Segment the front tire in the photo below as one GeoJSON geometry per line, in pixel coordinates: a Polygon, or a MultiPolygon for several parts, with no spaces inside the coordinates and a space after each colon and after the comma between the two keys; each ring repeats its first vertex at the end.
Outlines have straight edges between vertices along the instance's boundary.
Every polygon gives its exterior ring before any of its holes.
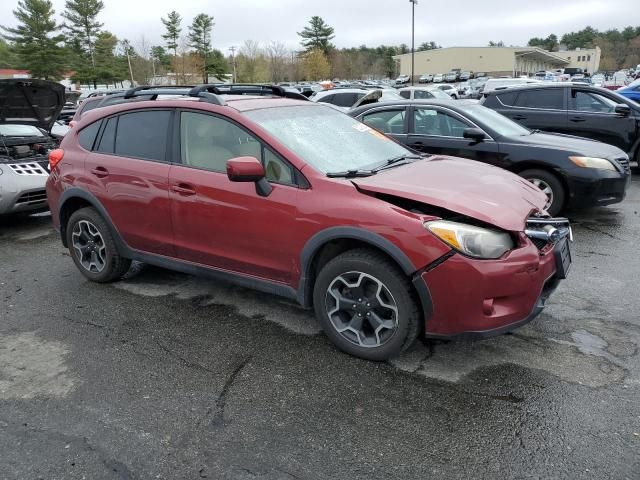
{"type": "Polygon", "coordinates": [[[93,207],[87,207],[76,211],[71,216],[68,222],[66,231],[67,243],[72,259],[82,274],[91,281],[102,283],[112,282],[121,278],[129,269],[131,261],[120,254],[118,250],[108,225],[101,215],[93,207]]]}
{"type": "Polygon", "coordinates": [[[398,355],[410,346],[419,334],[422,323],[421,313],[407,278],[392,261],[380,253],[369,249],[354,249],[346,252],[329,261],[319,272],[314,288],[314,305],[316,316],[330,340],[341,350],[352,355],[369,360],[383,361],[398,355]]]}
{"type": "Polygon", "coordinates": [[[564,207],[566,196],[565,190],[562,184],[556,176],[546,171],[537,169],[529,169],[518,174],[532,183],[540,189],[547,197],[547,203],[545,208],[551,216],[557,215],[564,207]]]}

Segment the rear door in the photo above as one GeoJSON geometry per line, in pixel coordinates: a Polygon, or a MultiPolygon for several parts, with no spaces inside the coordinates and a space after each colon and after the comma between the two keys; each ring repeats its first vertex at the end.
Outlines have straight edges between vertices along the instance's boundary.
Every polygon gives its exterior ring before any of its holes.
{"type": "Polygon", "coordinates": [[[182,111],[175,125],[180,148],[173,152],[176,158],[169,177],[172,203],[171,212],[178,257],[187,261],[225,270],[282,282],[290,282],[293,265],[294,249],[291,244],[297,213],[299,172],[284,159],[239,125],[224,117],[200,112],[182,111]],[[226,173],[226,160],[241,156],[252,156],[261,160],[265,166],[266,176],[274,190],[266,197],[257,195],[255,183],[230,182],[226,173]]]}
{"type": "Polygon", "coordinates": [[[171,110],[154,109],[121,114],[104,120],[93,150],[86,158],[85,165],[87,187],[98,199],[106,209],[113,223],[126,243],[133,249],[163,255],[173,256],[174,252],[168,187],[169,165],[167,154],[172,114],[171,110]]]}
{"type": "Polygon", "coordinates": [[[569,113],[568,117],[571,134],[601,141],[618,147],[626,152],[630,151],[636,138],[636,127],[637,121],[632,114],[628,116],[618,115],[614,110],[618,103],[615,97],[585,89],[571,88],[571,93],[569,101],[569,113]]]}
{"type": "Polygon", "coordinates": [[[409,119],[409,133],[407,141],[408,146],[418,151],[433,154],[456,156],[484,162],[497,165],[501,165],[501,157],[498,144],[488,135],[486,139],[480,142],[469,139],[463,137],[464,129],[478,127],[456,112],[442,107],[430,106],[417,106],[412,107],[409,119]]]}
{"type": "Polygon", "coordinates": [[[565,95],[566,88],[547,87],[545,88],[518,90],[497,95],[499,101],[507,108],[499,108],[500,113],[529,128],[553,132],[567,132],[567,111],[565,95]]]}

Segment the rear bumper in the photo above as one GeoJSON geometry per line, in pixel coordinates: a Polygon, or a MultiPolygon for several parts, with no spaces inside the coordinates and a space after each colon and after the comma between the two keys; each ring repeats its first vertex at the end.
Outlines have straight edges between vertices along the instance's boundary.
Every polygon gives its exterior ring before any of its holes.
{"type": "Polygon", "coordinates": [[[618,203],[624,200],[627,188],[631,180],[631,174],[607,173],[607,177],[589,178],[568,178],[567,181],[569,185],[570,196],[567,206],[571,208],[583,208],[608,205],[618,203]]]}
{"type": "Polygon", "coordinates": [[[425,336],[433,338],[481,338],[500,334],[518,327],[530,321],[540,313],[560,281],[555,277],[556,265],[552,248],[542,253],[528,240],[527,245],[511,252],[505,258],[497,260],[475,260],[456,254],[432,270],[421,275],[423,281],[428,287],[432,299],[433,311],[426,321],[425,336]]]}

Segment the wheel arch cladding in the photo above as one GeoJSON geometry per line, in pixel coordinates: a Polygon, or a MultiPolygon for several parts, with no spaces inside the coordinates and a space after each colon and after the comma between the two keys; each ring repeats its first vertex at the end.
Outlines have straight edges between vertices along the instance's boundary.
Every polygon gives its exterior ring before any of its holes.
{"type": "Polygon", "coordinates": [[[59,202],[59,209],[60,233],[62,242],[65,247],[68,247],[66,237],[66,232],[68,220],[74,212],[82,208],[91,207],[97,210],[107,224],[115,242],[122,253],[130,250],[119,234],[106,210],[99,200],[91,193],[79,188],[69,188],[62,193],[59,202]]]}
{"type": "Polygon", "coordinates": [[[401,270],[407,276],[414,288],[427,321],[432,311],[432,303],[430,294],[427,286],[419,275],[414,275],[418,270],[407,256],[399,247],[380,235],[357,227],[332,227],[319,232],[309,239],[303,248],[300,257],[300,263],[301,275],[297,294],[299,303],[307,308],[312,306],[313,289],[318,269],[318,260],[325,254],[323,263],[352,248],[369,247],[379,251],[389,257],[401,270]]]}

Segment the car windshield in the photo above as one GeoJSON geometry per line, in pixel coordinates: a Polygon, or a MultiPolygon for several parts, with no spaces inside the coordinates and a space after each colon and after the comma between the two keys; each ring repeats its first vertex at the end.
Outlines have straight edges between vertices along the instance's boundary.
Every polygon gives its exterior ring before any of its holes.
{"type": "Polygon", "coordinates": [[[30,125],[9,124],[0,125],[0,135],[10,137],[12,136],[17,137],[22,137],[43,136],[43,134],[37,127],[30,125]]]}
{"type": "Polygon", "coordinates": [[[408,150],[377,131],[354,119],[332,108],[318,105],[260,109],[246,112],[246,116],[257,123],[289,149],[322,173],[368,169],[377,166],[392,158],[412,154],[408,150]]]}
{"type": "Polygon", "coordinates": [[[481,105],[470,105],[464,109],[472,119],[489,126],[493,130],[501,136],[522,136],[529,135],[531,131],[517,123],[497,112],[481,105]]]}

